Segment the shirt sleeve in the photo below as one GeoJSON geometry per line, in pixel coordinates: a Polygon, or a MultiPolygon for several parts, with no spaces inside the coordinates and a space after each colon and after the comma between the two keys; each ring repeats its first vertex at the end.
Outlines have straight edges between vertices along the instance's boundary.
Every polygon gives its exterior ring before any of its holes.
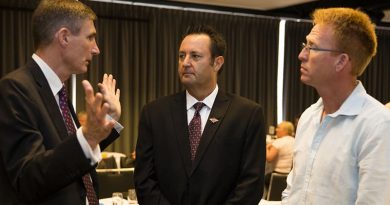
{"type": "Polygon", "coordinates": [[[81,127],[77,129],[76,135],[82,149],[87,159],[88,157],[91,161],[91,165],[93,165],[100,161],[102,159],[101,154],[101,150],[99,145],[93,150],[89,145],[84,136],[82,132],[82,128],[81,127]]]}
{"type": "Polygon", "coordinates": [[[124,128],[123,125],[122,125],[118,122],[113,119],[110,115],[106,115],[106,118],[109,120],[114,120],[115,121],[114,128],[119,134],[123,129],[124,128]]]}
{"type": "MultiPolygon", "coordinates": [[[[101,150],[99,145],[94,149],[91,148],[85,138],[82,132],[82,127],[78,128],[76,135],[77,135],[77,138],[86,157],[87,159],[88,157],[91,161],[91,165],[93,165],[100,161],[102,159],[101,154],[101,150]]],[[[123,129],[124,128],[119,122],[115,121],[114,128],[119,134],[123,129]]],[[[106,115],[106,118],[109,120],[113,120],[112,116],[106,115]]]]}

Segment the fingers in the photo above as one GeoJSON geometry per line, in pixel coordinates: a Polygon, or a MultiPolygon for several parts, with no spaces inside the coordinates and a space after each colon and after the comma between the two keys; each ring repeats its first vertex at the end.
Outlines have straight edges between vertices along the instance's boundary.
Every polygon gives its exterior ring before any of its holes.
{"type": "Polygon", "coordinates": [[[82,85],[83,85],[86,96],[85,99],[88,101],[86,102],[93,100],[94,96],[94,91],[92,85],[88,82],[90,81],[84,80],[82,81],[82,85]]]}
{"type": "Polygon", "coordinates": [[[92,103],[91,102],[93,109],[94,107],[94,111],[97,113],[101,111],[103,111],[103,95],[101,93],[97,93],[95,96],[94,102],[93,100],[92,103]]]}
{"type": "Polygon", "coordinates": [[[119,102],[120,96],[120,89],[117,89],[116,92],[115,97],[116,95],[116,97],[119,102]]]}
{"type": "Polygon", "coordinates": [[[83,80],[82,83],[86,95],[85,99],[87,104],[86,107],[89,108],[90,112],[93,113],[97,114],[101,116],[105,116],[107,114],[109,107],[107,103],[107,105],[103,105],[104,99],[102,94],[100,93],[96,93],[98,94],[94,95],[93,87],[91,85],[87,80],[83,80]]]}
{"type": "Polygon", "coordinates": [[[117,121],[120,117],[121,113],[120,94],[120,90],[116,88],[116,81],[113,76],[114,75],[108,74],[110,75],[104,73],[102,82],[98,84],[99,89],[101,93],[103,96],[103,101],[104,103],[108,103],[109,107],[109,115],[117,121]]]}
{"type": "Polygon", "coordinates": [[[102,84],[106,84],[107,82],[108,75],[105,73],[103,76],[102,84]]]}
{"type": "Polygon", "coordinates": [[[93,149],[97,146],[97,144],[108,136],[114,126],[114,121],[106,119],[106,116],[109,112],[110,108],[109,103],[104,103],[104,96],[102,93],[98,93],[94,94],[93,88],[88,81],[84,80],[82,83],[85,93],[87,117],[87,121],[83,129],[83,133],[86,139],[90,145],[93,149]]]}
{"type": "Polygon", "coordinates": [[[100,84],[104,85],[108,92],[115,93],[116,81],[113,77],[113,75],[111,74],[107,75],[109,74],[104,74],[103,77],[102,83],[100,84]]]}
{"type": "Polygon", "coordinates": [[[99,83],[98,85],[100,92],[102,92],[103,95],[111,95],[116,96],[115,89],[116,85],[116,81],[110,73],[110,75],[104,74],[103,78],[102,83],[99,83]]]}

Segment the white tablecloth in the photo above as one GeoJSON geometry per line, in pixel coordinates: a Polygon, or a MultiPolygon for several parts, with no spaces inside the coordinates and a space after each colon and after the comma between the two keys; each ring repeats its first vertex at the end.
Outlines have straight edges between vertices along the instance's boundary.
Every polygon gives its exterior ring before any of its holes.
{"type": "MultiPolygon", "coordinates": [[[[112,198],[103,198],[105,199],[100,199],[99,201],[99,205],[112,205],[112,198]]],[[[130,204],[127,200],[123,199],[123,201],[122,205],[137,205],[139,204],[135,201],[132,201],[130,204]]]]}
{"type": "MultiPolygon", "coordinates": [[[[281,202],[279,201],[270,201],[264,200],[262,199],[259,204],[260,205],[281,205],[281,202]]],[[[112,205],[112,199],[110,198],[106,198],[104,199],[100,199],[99,201],[100,205],[112,205]]],[[[135,202],[136,203],[132,203],[128,204],[130,203],[128,201],[123,199],[123,201],[122,205],[137,205],[139,204],[135,202]]]]}
{"type": "Polygon", "coordinates": [[[264,200],[262,199],[259,204],[260,205],[281,205],[281,201],[270,201],[264,200]]]}

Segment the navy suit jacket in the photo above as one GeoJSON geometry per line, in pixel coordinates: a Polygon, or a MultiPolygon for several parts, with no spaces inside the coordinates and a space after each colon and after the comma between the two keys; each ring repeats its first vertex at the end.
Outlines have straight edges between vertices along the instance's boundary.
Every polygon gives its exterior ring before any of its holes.
{"type": "MultiPolygon", "coordinates": [[[[25,66],[10,73],[0,80],[0,189],[0,204],[5,205],[29,205],[33,204],[56,205],[86,205],[86,192],[81,179],[84,174],[90,173],[96,190],[97,180],[95,168],[85,156],[75,135],[69,136],[58,105],[45,77],[35,61],[31,59],[25,66]]],[[[120,135],[114,130],[100,145],[102,150],[106,147],[120,135]]],[[[78,127],[80,126],[72,106],[70,106],[71,113],[78,127]]]]}
{"type": "Polygon", "coordinates": [[[145,205],[190,205],[212,205],[227,204],[254,205],[259,203],[263,192],[265,157],[265,133],[263,113],[262,109],[258,104],[241,97],[223,92],[219,90],[202,135],[195,159],[191,163],[186,104],[186,96],[184,91],[177,94],[161,98],[145,106],[140,117],[138,142],[136,149],[137,157],[135,169],[135,182],[139,203],[145,205]],[[219,121],[211,122],[212,117],[219,121]]]}

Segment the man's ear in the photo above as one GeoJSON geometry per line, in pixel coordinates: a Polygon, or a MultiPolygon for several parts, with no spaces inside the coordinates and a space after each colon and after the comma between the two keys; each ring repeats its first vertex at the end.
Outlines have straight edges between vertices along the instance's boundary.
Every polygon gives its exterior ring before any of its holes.
{"type": "Polygon", "coordinates": [[[62,47],[66,47],[69,43],[70,34],[71,34],[69,30],[70,29],[68,29],[64,27],[61,28],[57,31],[55,35],[55,39],[59,44],[62,47]]]}
{"type": "Polygon", "coordinates": [[[345,68],[346,68],[347,64],[350,63],[350,59],[348,54],[344,53],[342,53],[338,58],[336,62],[336,72],[340,72],[341,71],[345,68]]]}
{"type": "Polygon", "coordinates": [[[215,71],[218,72],[221,68],[224,63],[224,58],[223,56],[219,56],[214,59],[214,62],[213,66],[215,71]]]}

